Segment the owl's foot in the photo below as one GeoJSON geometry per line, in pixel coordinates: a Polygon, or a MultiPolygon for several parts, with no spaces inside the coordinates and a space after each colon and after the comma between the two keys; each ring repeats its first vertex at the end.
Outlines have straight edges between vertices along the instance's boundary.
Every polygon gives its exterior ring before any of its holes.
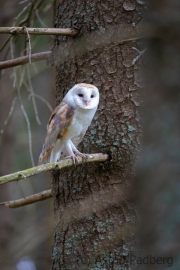
{"type": "Polygon", "coordinates": [[[70,157],[72,160],[74,165],[75,165],[79,164],[77,156],[78,156],[82,157],[86,162],[88,159],[88,155],[86,154],[84,154],[78,151],[78,153],[77,151],[74,155],[74,153],[71,155],[66,157],[66,159],[70,157]]]}
{"type": "Polygon", "coordinates": [[[66,144],[66,150],[67,152],[70,156],[74,164],[75,165],[79,163],[77,157],[78,156],[82,157],[86,162],[88,158],[88,155],[82,153],[78,151],[74,144],[73,144],[71,140],[68,140],[66,144]]]}
{"type": "Polygon", "coordinates": [[[72,159],[73,163],[75,166],[79,163],[77,158],[76,155],[74,155],[74,154],[69,157],[72,159]]]}
{"type": "Polygon", "coordinates": [[[77,150],[76,152],[75,150],[75,155],[78,156],[82,157],[82,159],[86,162],[87,161],[89,157],[88,158],[88,154],[86,154],[82,153],[77,150]]]}
{"type": "Polygon", "coordinates": [[[84,154],[78,151],[76,151],[75,154],[76,156],[80,156],[81,157],[86,161],[88,160],[88,155],[86,154],[84,154]]]}

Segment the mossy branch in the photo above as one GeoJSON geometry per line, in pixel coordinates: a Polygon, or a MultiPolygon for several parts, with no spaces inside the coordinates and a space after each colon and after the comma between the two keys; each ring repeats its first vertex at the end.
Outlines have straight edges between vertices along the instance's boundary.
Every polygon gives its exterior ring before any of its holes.
{"type": "MultiPolygon", "coordinates": [[[[68,167],[74,165],[71,158],[66,158],[68,159],[61,160],[58,162],[53,162],[41,165],[24,170],[0,177],[0,184],[4,184],[9,182],[16,181],[20,180],[25,179],[34,175],[35,175],[39,174],[43,172],[57,170],[68,167]]],[[[87,163],[92,162],[102,162],[108,160],[108,155],[106,154],[98,153],[96,154],[89,154],[88,157],[87,161],[84,161],[84,159],[80,157],[77,157],[78,161],[78,165],[87,162],[87,163]]]]}

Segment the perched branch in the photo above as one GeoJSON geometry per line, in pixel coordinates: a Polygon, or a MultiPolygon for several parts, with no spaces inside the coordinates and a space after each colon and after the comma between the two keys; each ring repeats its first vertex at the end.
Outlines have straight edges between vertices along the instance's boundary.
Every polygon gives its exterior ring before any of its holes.
{"type": "MultiPolygon", "coordinates": [[[[29,62],[29,56],[24,56],[22,57],[21,57],[14,59],[1,62],[0,63],[0,70],[16,66],[21,65],[23,65],[29,62]]],[[[47,59],[51,54],[51,51],[46,51],[48,52],[44,52],[33,54],[31,54],[31,62],[39,61],[47,59]]]]}
{"type": "MultiPolygon", "coordinates": [[[[10,182],[19,180],[27,178],[47,171],[58,170],[64,168],[69,167],[73,165],[72,159],[70,158],[68,158],[64,160],[60,160],[59,162],[53,162],[30,168],[25,170],[14,173],[0,177],[0,184],[4,184],[10,182]]],[[[92,154],[88,155],[88,160],[86,161],[84,161],[84,159],[80,157],[77,157],[78,161],[78,164],[82,164],[86,162],[88,163],[91,162],[102,162],[108,160],[108,155],[106,154],[98,153],[96,154],[92,154]]]]}
{"type": "Polygon", "coordinates": [[[51,190],[47,190],[30,196],[20,199],[17,200],[4,202],[0,203],[0,206],[6,206],[10,208],[16,208],[30,204],[45,200],[51,197],[52,197],[52,190],[50,189],[51,190]]]}
{"type": "Polygon", "coordinates": [[[0,33],[7,34],[14,34],[12,35],[21,34],[27,34],[27,30],[29,34],[38,35],[60,35],[71,36],[75,36],[79,33],[75,30],[70,28],[35,28],[17,27],[0,27],[0,33]]]}

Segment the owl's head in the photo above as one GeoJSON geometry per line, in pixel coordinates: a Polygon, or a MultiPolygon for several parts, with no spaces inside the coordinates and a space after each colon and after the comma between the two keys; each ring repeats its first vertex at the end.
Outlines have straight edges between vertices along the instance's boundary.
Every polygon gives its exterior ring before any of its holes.
{"type": "Polygon", "coordinates": [[[79,83],[81,84],[76,84],[74,87],[69,90],[64,99],[70,105],[76,108],[78,107],[82,109],[88,109],[86,110],[97,108],[97,107],[99,103],[99,93],[98,88],[91,84],[79,83]]]}

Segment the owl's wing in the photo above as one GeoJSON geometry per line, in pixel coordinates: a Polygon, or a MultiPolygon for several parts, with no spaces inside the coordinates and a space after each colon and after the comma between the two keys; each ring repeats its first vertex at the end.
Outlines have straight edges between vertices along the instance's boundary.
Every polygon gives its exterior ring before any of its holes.
{"type": "Polygon", "coordinates": [[[57,140],[62,138],[68,130],[70,124],[71,124],[74,114],[74,108],[72,107],[64,101],[62,101],[54,110],[51,115],[47,126],[47,133],[43,147],[42,151],[39,158],[39,164],[46,163],[50,160],[49,159],[51,152],[55,145],[57,140]]]}

